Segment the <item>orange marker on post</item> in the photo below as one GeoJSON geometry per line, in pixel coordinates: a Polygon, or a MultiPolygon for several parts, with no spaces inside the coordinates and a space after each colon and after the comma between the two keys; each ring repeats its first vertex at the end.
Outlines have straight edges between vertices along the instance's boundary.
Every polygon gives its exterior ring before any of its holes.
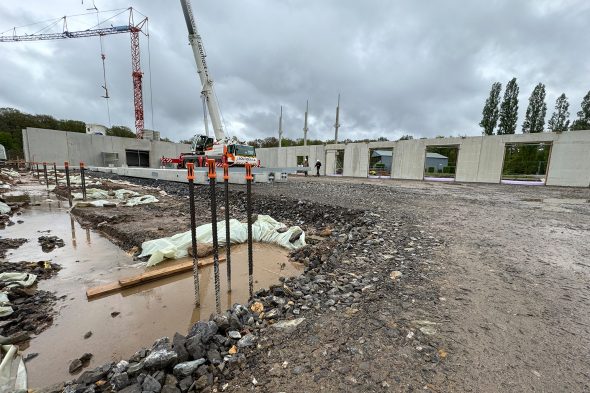
{"type": "Polygon", "coordinates": [[[194,163],[188,163],[186,164],[187,170],[187,179],[189,180],[193,180],[195,179],[194,172],[194,163]]]}

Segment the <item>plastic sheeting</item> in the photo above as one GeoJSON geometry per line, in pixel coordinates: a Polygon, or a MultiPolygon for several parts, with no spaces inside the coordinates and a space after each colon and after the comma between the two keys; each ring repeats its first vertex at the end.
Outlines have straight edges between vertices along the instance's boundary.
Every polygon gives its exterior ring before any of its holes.
{"type": "Polygon", "coordinates": [[[0,393],[17,392],[26,392],[28,387],[27,384],[27,371],[23,360],[18,351],[18,347],[11,345],[2,345],[0,348],[1,352],[0,373],[0,393]]]}
{"type": "MultiPolygon", "coordinates": [[[[3,285],[4,288],[9,288],[17,286],[25,287],[29,287],[35,283],[37,277],[35,274],[14,272],[6,272],[4,273],[0,273],[0,281],[3,285]]],[[[7,294],[4,292],[0,291],[0,318],[5,317],[11,315],[14,311],[10,304],[7,294]]]]}
{"type": "Polygon", "coordinates": [[[2,202],[0,202],[0,213],[3,214],[7,214],[11,212],[11,208],[6,203],[2,202]]]}
{"type": "MultiPolygon", "coordinates": [[[[258,219],[253,223],[252,228],[253,241],[277,244],[290,250],[298,249],[306,245],[304,231],[298,226],[290,227],[281,233],[276,230],[287,227],[283,224],[266,215],[258,215],[258,219]],[[299,238],[293,242],[289,241],[293,235],[301,234],[299,238]]],[[[142,252],[139,257],[150,256],[147,265],[152,266],[162,261],[166,258],[175,259],[188,256],[188,248],[192,245],[191,230],[165,238],[147,241],[142,244],[142,252]]],[[[230,243],[234,244],[247,242],[247,224],[233,219],[230,222],[230,243]]],[[[212,224],[207,224],[196,227],[197,244],[213,244],[212,224]]],[[[219,246],[225,246],[225,220],[217,223],[218,242],[219,246]]]]}
{"type": "MultiPolygon", "coordinates": [[[[139,205],[159,202],[158,199],[151,195],[141,195],[137,192],[125,189],[120,189],[109,193],[108,191],[94,188],[89,188],[87,191],[87,199],[93,200],[91,201],[78,202],[76,206],[83,207],[91,206],[95,207],[116,206],[120,201],[125,206],[135,206],[139,205]]],[[[83,199],[82,193],[72,193],[74,200],[79,200],[83,199]]]]}

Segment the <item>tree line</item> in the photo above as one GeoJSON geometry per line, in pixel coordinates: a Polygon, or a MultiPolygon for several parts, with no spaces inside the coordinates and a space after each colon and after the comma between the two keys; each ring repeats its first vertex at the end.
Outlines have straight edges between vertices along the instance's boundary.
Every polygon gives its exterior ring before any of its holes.
{"type": "MultiPolygon", "coordinates": [[[[519,101],[518,103],[519,88],[515,77],[508,82],[501,103],[500,96],[503,85],[499,82],[493,82],[489,96],[486,100],[482,113],[482,119],[479,124],[486,135],[494,135],[497,126],[496,135],[515,134],[517,128],[519,101]]],[[[570,130],[590,130],[590,90],[584,97],[581,105],[581,109],[577,114],[578,118],[570,123],[569,102],[564,92],[556,100],[554,112],[548,122],[548,130],[554,132],[562,132],[570,130]]],[[[545,101],[546,93],[544,83],[538,83],[531,94],[522,127],[522,133],[535,133],[544,132],[547,105],[545,101]]]]}
{"type": "MultiPolygon", "coordinates": [[[[86,133],[85,122],[76,120],[67,120],[57,119],[52,116],[42,114],[36,115],[25,113],[13,108],[0,108],[0,142],[5,148],[10,158],[23,157],[22,129],[29,127],[33,128],[50,129],[81,133],[86,133]]],[[[125,126],[113,126],[107,129],[107,135],[123,137],[135,138],[135,133],[129,128],[125,126]]]]}

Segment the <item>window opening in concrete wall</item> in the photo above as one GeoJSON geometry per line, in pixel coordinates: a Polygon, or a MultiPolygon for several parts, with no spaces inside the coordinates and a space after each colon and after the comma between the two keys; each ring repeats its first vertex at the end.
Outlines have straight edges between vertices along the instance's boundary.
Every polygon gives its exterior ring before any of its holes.
{"type": "Polygon", "coordinates": [[[336,150],[335,157],[335,162],[334,175],[336,175],[343,176],[344,158],[345,151],[343,150],[336,150]]]}
{"type": "Polygon", "coordinates": [[[126,162],[127,166],[132,167],[150,167],[149,151],[137,150],[125,150],[126,156],[126,162]]]}
{"type": "MultiPolygon", "coordinates": [[[[308,160],[308,156],[303,155],[301,156],[297,156],[297,167],[305,167],[305,166],[309,167],[310,165],[308,160]]],[[[297,174],[303,174],[306,172],[304,171],[299,171],[298,169],[297,174]]]]}
{"type": "Polygon", "coordinates": [[[532,143],[528,144],[522,143],[514,143],[510,144],[506,144],[503,165],[501,183],[506,184],[539,185],[544,185],[546,180],[547,170],[551,152],[551,143],[532,143]]]}
{"type": "Polygon", "coordinates": [[[378,178],[385,177],[389,178],[391,174],[393,159],[393,148],[374,148],[369,150],[369,163],[368,178],[378,178]]]}
{"type": "Polygon", "coordinates": [[[454,181],[455,179],[457,163],[458,161],[459,147],[455,145],[449,146],[427,146],[426,148],[424,166],[424,180],[429,181],[454,181]]]}

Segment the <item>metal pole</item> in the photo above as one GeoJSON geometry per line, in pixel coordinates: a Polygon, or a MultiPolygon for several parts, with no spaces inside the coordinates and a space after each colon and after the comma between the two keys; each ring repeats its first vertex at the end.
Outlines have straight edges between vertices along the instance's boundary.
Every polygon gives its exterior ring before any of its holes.
{"type": "Polygon", "coordinates": [[[82,162],[80,162],[80,167],[81,185],[82,189],[83,199],[85,202],[87,199],[86,189],[85,180],[85,170],[84,163],[82,162]]]}
{"type": "Polygon", "coordinates": [[[40,182],[40,174],[39,163],[35,163],[36,167],[38,181],[40,182]]]}
{"type": "Polygon", "coordinates": [[[48,180],[47,167],[47,163],[45,162],[43,162],[44,178],[45,178],[46,188],[48,188],[48,180]]]}
{"type": "Polygon", "coordinates": [[[253,272],[252,233],[252,220],[251,197],[251,183],[253,179],[251,168],[251,164],[247,163],[245,164],[246,174],[246,182],[247,187],[246,202],[247,217],[248,237],[248,261],[249,283],[249,297],[252,298],[253,296],[253,272]]]}
{"type": "Polygon", "coordinates": [[[71,208],[73,204],[72,201],[71,188],[70,183],[69,168],[69,164],[66,160],[66,162],[64,162],[64,166],[66,178],[67,192],[69,204],[69,205],[71,208]]]}
{"type": "Polygon", "coordinates": [[[225,162],[223,167],[224,171],[224,183],[225,205],[225,215],[226,237],[226,256],[228,291],[231,291],[231,253],[230,230],[230,225],[229,202],[229,165],[225,162]]]}
{"type": "Polygon", "coordinates": [[[210,185],[211,212],[213,243],[214,276],[215,282],[216,311],[219,315],[221,313],[220,290],[219,263],[218,247],[217,228],[216,201],[216,192],[215,188],[216,180],[216,165],[214,159],[207,159],[208,169],[208,174],[210,185]]]}
{"type": "Polygon", "coordinates": [[[189,202],[190,210],[191,230],[192,246],[193,266],[193,270],[195,297],[195,305],[198,306],[200,305],[200,298],[199,279],[198,264],[197,251],[196,230],[195,208],[194,195],[194,163],[186,163],[187,171],[187,176],[189,187],[189,202]]]}
{"type": "Polygon", "coordinates": [[[56,164],[54,161],[53,165],[55,180],[55,184],[57,190],[58,187],[58,182],[57,171],[56,164]]]}

